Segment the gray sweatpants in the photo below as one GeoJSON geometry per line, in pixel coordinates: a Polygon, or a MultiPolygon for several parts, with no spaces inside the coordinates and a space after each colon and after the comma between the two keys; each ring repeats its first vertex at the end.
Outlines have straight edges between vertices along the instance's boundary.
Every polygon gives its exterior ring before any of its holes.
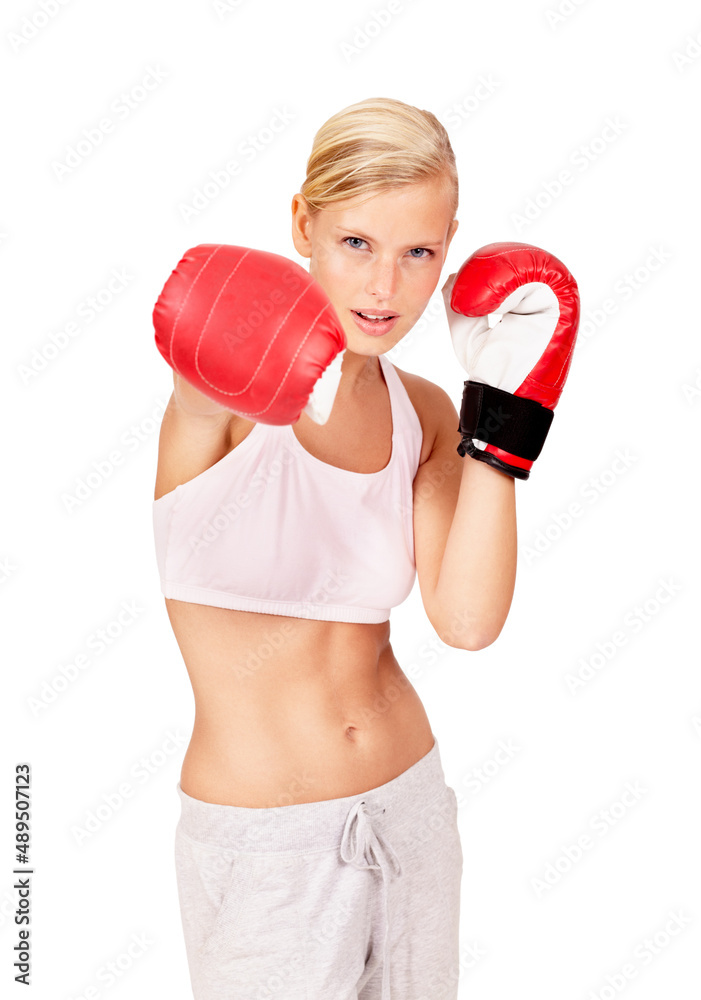
{"type": "Polygon", "coordinates": [[[458,993],[460,885],[464,860],[457,825],[457,802],[454,790],[446,784],[436,741],[431,751],[398,777],[369,791],[343,798],[260,809],[207,803],[185,794],[177,782],[182,809],[175,836],[175,860],[180,908],[194,1000],[453,1000],[458,993]]]}

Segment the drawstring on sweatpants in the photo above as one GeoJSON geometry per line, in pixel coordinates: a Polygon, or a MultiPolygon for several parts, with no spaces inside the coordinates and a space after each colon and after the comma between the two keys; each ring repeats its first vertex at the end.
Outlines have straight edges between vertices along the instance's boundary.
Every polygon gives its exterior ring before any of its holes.
{"type": "Polygon", "coordinates": [[[369,812],[365,800],[360,800],[351,808],[345,823],[340,850],[343,860],[352,864],[359,869],[378,869],[382,878],[385,933],[382,952],[383,974],[382,1000],[390,1000],[390,961],[387,948],[389,931],[388,877],[401,875],[401,866],[398,858],[391,846],[374,828],[371,822],[371,817],[384,813],[384,808],[378,812],[369,812]]]}

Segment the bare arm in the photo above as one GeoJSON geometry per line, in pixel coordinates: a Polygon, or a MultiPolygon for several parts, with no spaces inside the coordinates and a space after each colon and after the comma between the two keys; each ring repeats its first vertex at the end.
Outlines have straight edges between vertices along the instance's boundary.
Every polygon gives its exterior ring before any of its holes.
{"type": "Polygon", "coordinates": [[[442,610],[445,641],[452,645],[462,646],[462,636],[467,637],[469,650],[483,648],[496,640],[506,620],[514,592],[516,571],[516,548],[515,481],[511,476],[469,456],[457,457],[463,464],[457,505],[447,538],[434,598],[442,610]]]}
{"type": "Polygon", "coordinates": [[[451,646],[471,650],[482,649],[496,640],[507,617],[515,586],[517,551],[515,482],[512,477],[468,456],[461,458],[456,449],[462,435],[457,431],[458,415],[452,402],[442,389],[433,398],[439,413],[439,428],[431,454],[419,469],[414,482],[415,507],[414,512],[417,572],[426,614],[442,640],[451,646]]]}
{"type": "Polygon", "coordinates": [[[219,416],[223,419],[224,414],[232,415],[231,411],[213,401],[191,385],[174,370],[174,395],[176,404],[185,413],[195,416],[219,416]]]}
{"type": "Polygon", "coordinates": [[[168,402],[162,421],[159,438],[158,460],[154,500],[200,474],[227,454],[232,444],[232,430],[238,418],[229,410],[216,404],[174,372],[174,390],[168,402]]]}

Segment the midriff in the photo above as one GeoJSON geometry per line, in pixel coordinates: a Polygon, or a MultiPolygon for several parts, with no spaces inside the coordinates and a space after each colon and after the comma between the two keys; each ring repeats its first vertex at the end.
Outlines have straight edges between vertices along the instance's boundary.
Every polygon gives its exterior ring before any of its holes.
{"type": "Polygon", "coordinates": [[[166,608],[192,684],[195,701],[195,718],[192,736],[182,766],[180,781],[183,791],[194,798],[213,803],[259,808],[325,800],[361,793],[396,778],[429,752],[435,742],[424,706],[396,660],[390,642],[390,621],[377,624],[333,622],[233,610],[166,599],[166,608]]]}

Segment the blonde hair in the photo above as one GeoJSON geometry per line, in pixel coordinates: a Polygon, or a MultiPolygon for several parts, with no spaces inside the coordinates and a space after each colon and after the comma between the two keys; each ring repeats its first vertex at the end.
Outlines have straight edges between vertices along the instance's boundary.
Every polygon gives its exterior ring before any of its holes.
{"type": "Polygon", "coordinates": [[[370,98],[349,106],[330,117],[316,133],[308,161],[306,178],[300,189],[309,206],[311,215],[344,199],[361,196],[368,198],[383,190],[444,175],[452,189],[453,199],[452,213],[454,218],[458,205],[458,177],[454,153],[446,130],[433,113],[390,98],[370,98]]]}

